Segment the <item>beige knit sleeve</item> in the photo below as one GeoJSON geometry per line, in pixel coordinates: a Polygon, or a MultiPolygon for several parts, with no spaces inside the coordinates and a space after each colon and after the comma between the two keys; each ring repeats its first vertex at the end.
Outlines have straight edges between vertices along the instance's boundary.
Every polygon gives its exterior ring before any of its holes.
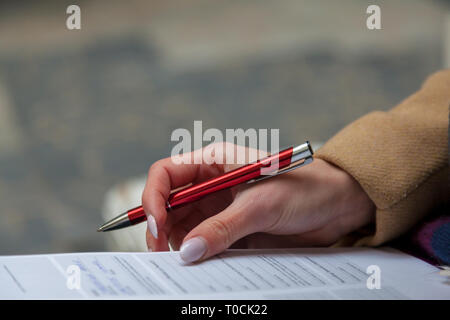
{"type": "Polygon", "coordinates": [[[445,70],[434,74],[427,79],[420,90],[388,112],[373,112],[355,121],[340,131],[315,153],[317,157],[332,163],[346,171],[357,180],[376,206],[376,221],[367,234],[357,233],[356,241],[345,244],[364,245],[379,245],[400,235],[412,227],[434,207],[449,198],[449,171],[448,134],[450,95],[450,70],[445,70]]]}

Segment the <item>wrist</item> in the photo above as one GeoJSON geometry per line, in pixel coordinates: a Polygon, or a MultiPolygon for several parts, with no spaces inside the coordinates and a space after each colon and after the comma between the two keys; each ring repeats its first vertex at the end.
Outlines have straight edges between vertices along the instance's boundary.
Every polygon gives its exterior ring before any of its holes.
{"type": "Polygon", "coordinates": [[[333,167],[340,171],[341,180],[339,188],[343,191],[338,206],[338,220],[342,236],[366,226],[374,222],[375,218],[376,207],[374,203],[356,179],[344,170],[333,165],[333,167]]]}

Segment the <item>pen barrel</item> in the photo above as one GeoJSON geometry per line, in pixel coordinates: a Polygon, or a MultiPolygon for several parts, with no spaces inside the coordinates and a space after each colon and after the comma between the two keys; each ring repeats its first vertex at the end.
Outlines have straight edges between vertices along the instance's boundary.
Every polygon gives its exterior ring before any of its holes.
{"type": "Polygon", "coordinates": [[[146,215],[142,206],[137,206],[139,207],[136,207],[127,211],[128,218],[130,222],[132,225],[137,224],[146,220],[146,215]]]}
{"type": "MultiPolygon", "coordinates": [[[[269,176],[272,172],[283,171],[280,169],[287,168],[288,172],[291,164],[303,159],[312,159],[313,152],[309,142],[295,147],[291,147],[276,154],[228,172],[223,175],[211,179],[196,185],[187,187],[179,191],[172,193],[166,203],[166,211],[180,207],[198,200],[212,193],[232,187],[252,180],[265,175],[269,176]]],[[[138,206],[108,222],[114,224],[114,228],[109,227],[108,229],[99,231],[106,231],[140,223],[146,220],[146,215],[142,206],[138,206]]]]}
{"type": "Polygon", "coordinates": [[[235,169],[220,176],[211,179],[197,185],[188,187],[185,189],[171,195],[168,200],[168,209],[174,209],[202,198],[212,193],[229,188],[244,183],[260,176],[263,174],[271,174],[269,173],[288,166],[291,164],[293,152],[293,148],[291,147],[281,152],[245,166],[235,169]]]}

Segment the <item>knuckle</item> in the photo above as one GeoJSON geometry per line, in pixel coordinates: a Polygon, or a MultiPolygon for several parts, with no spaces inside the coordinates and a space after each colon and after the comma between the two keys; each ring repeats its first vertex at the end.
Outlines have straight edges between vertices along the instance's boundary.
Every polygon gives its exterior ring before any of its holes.
{"type": "Polygon", "coordinates": [[[217,144],[218,144],[225,148],[231,148],[233,147],[234,149],[235,145],[235,144],[228,141],[224,141],[222,142],[217,142],[217,144]]]}
{"type": "Polygon", "coordinates": [[[141,198],[141,202],[144,208],[144,210],[147,204],[147,199],[146,201],[147,197],[145,193],[145,189],[144,192],[142,194],[141,198]]]}
{"type": "Polygon", "coordinates": [[[147,213],[150,203],[150,200],[156,189],[152,186],[154,186],[161,183],[162,178],[161,177],[161,169],[162,171],[164,167],[164,163],[163,160],[159,160],[157,161],[151,165],[148,171],[146,187],[145,185],[141,198],[142,204],[147,213]]]}
{"type": "Polygon", "coordinates": [[[147,187],[145,187],[142,193],[141,197],[141,201],[142,205],[144,207],[144,211],[148,206],[148,204],[149,192],[147,187]]]}
{"type": "Polygon", "coordinates": [[[217,219],[215,219],[210,221],[209,226],[208,226],[210,229],[221,240],[225,246],[227,246],[232,243],[233,235],[233,227],[231,222],[229,221],[225,222],[221,220],[217,219]]]}
{"type": "Polygon", "coordinates": [[[148,171],[149,175],[152,173],[157,172],[163,165],[163,160],[159,160],[155,162],[150,166],[150,167],[148,171]]]}
{"type": "Polygon", "coordinates": [[[238,146],[233,143],[227,141],[222,143],[222,147],[225,153],[234,153],[238,146]]]}
{"type": "Polygon", "coordinates": [[[217,141],[219,142],[215,142],[210,145],[211,147],[216,149],[219,148],[224,148],[226,146],[226,142],[225,142],[217,141]]]}
{"type": "Polygon", "coordinates": [[[150,202],[148,194],[149,193],[144,191],[142,195],[141,200],[142,206],[144,210],[146,213],[150,211],[150,202]]]}

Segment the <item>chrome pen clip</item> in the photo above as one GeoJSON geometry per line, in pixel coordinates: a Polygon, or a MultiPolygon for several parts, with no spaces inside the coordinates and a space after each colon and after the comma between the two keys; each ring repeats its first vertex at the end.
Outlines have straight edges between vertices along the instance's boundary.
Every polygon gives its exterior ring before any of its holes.
{"type": "Polygon", "coordinates": [[[301,145],[294,148],[293,149],[291,164],[287,167],[276,171],[272,174],[262,175],[254,179],[247,181],[248,184],[261,181],[271,177],[280,175],[281,174],[286,173],[303,166],[307,165],[313,161],[313,151],[308,141],[301,145]]]}

